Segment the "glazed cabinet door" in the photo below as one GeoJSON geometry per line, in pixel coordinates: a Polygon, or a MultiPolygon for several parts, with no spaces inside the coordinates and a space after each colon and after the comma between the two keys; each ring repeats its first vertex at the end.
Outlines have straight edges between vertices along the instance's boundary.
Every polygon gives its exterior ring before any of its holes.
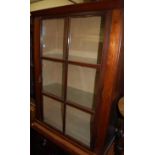
{"type": "Polygon", "coordinates": [[[54,128],[62,132],[63,132],[63,127],[64,107],[64,69],[65,65],[64,56],[63,46],[64,36],[64,23],[65,19],[63,18],[59,18],[61,19],[48,19],[42,20],[41,27],[41,50],[42,62],[41,60],[42,68],[42,93],[43,121],[54,128]]]}
{"type": "Polygon", "coordinates": [[[76,142],[89,148],[91,147],[92,139],[92,130],[94,126],[94,118],[96,107],[98,103],[97,96],[100,93],[99,88],[99,80],[101,73],[101,67],[103,51],[104,20],[104,15],[87,15],[85,16],[79,16],[55,18],[42,19],[41,22],[40,36],[41,70],[41,89],[42,106],[43,122],[50,127],[56,130],[76,142]]]}

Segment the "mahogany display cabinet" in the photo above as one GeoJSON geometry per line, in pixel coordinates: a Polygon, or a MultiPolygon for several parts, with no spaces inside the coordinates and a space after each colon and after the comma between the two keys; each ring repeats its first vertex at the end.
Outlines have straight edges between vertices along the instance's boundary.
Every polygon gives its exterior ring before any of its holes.
{"type": "Polygon", "coordinates": [[[114,1],[99,2],[71,5],[54,8],[31,12],[33,31],[34,73],[35,96],[36,110],[36,115],[31,124],[32,128],[44,136],[55,144],[71,154],[84,155],[100,155],[104,153],[111,140],[110,134],[111,130],[110,124],[111,120],[115,120],[114,115],[112,118],[112,112],[118,99],[123,95],[123,2],[119,0],[114,1]]]}

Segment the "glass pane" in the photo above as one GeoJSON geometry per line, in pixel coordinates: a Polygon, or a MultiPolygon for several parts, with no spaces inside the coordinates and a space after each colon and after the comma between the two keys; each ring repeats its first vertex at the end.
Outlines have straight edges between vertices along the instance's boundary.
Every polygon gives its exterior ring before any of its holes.
{"type": "Polygon", "coordinates": [[[41,61],[43,62],[42,70],[43,82],[43,91],[46,92],[50,93],[59,97],[63,97],[62,82],[62,70],[63,64],[61,63],[50,61],[45,60],[41,61]]]}
{"type": "Polygon", "coordinates": [[[64,28],[64,19],[52,19],[48,20],[43,20],[42,25],[42,55],[48,57],[59,58],[63,58],[63,44],[64,28]]]}
{"type": "Polygon", "coordinates": [[[67,100],[89,108],[93,108],[94,106],[94,93],[95,87],[96,73],[96,69],[88,68],[89,67],[84,67],[73,65],[68,65],[68,75],[67,96],[67,100]]]}
{"type": "Polygon", "coordinates": [[[90,131],[91,119],[91,115],[77,109],[73,108],[69,106],[67,106],[66,117],[66,134],[70,136],[79,141],[88,146],[90,146],[90,131]]]}
{"type": "Polygon", "coordinates": [[[62,122],[63,118],[62,120],[63,116],[63,105],[59,102],[48,97],[44,96],[43,97],[43,114],[44,122],[45,122],[50,125],[61,131],[62,131],[62,122]]]}
{"type": "Polygon", "coordinates": [[[71,22],[70,39],[69,56],[69,60],[82,62],[96,64],[96,63],[100,63],[99,60],[101,53],[102,46],[103,40],[103,21],[102,17],[98,16],[93,16],[95,17],[85,17],[75,18],[71,18],[71,22]]]}

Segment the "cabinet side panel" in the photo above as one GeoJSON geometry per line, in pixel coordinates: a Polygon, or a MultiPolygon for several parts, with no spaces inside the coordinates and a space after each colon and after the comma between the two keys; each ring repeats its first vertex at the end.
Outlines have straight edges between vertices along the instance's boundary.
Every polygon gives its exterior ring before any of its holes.
{"type": "MultiPolygon", "coordinates": [[[[110,117],[110,118],[109,122],[106,136],[106,140],[105,140],[108,145],[110,140],[111,142],[111,138],[112,140],[116,135],[116,129],[118,126],[118,120],[119,116],[118,107],[118,102],[121,97],[124,96],[124,37],[123,39],[124,34],[122,32],[122,39],[121,44],[119,57],[117,70],[115,82],[113,90],[113,100],[111,108],[110,117]]],[[[122,22],[122,25],[124,30],[124,26],[123,23],[125,22],[122,22]]],[[[122,16],[123,16],[122,18],[124,17],[124,13],[122,16]]],[[[123,30],[121,31],[125,32],[123,30]]]]}
{"type": "Polygon", "coordinates": [[[96,124],[96,137],[95,152],[100,155],[103,150],[105,143],[105,139],[109,122],[110,113],[112,104],[114,100],[115,96],[114,95],[115,82],[117,78],[117,74],[118,62],[119,60],[122,37],[122,12],[124,12],[120,9],[117,9],[112,11],[112,19],[110,35],[110,40],[109,44],[107,57],[106,59],[103,81],[102,101],[99,108],[98,107],[97,115],[98,113],[97,120],[98,121],[96,124]]]}
{"type": "Polygon", "coordinates": [[[37,111],[36,115],[38,119],[42,119],[42,107],[41,102],[42,104],[41,99],[42,101],[41,90],[41,68],[40,64],[41,66],[40,61],[40,19],[41,18],[38,17],[34,18],[34,63],[35,67],[34,65],[35,69],[35,89],[36,101],[37,109],[36,113],[37,111]]]}

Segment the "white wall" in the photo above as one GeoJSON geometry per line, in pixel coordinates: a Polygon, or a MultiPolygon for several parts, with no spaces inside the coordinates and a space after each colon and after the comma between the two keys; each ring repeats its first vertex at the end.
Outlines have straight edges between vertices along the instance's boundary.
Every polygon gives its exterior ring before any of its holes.
{"type": "Polygon", "coordinates": [[[59,6],[68,5],[74,4],[72,3],[67,0],[43,0],[38,2],[32,3],[31,3],[30,7],[30,11],[40,10],[43,9],[55,7],[59,6]]]}
{"type": "MultiPolygon", "coordinates": [[[[32,3],[31,3],[30,7],[30,11],[40,10],[43,9],[55,7],[67,5],[69,5],[73,4],[73,3],[67,0],[43,0],[38,2],[32,3]]],[[[79,3],[83,3],[84,0],[74,0],[74,2],[79,3]]]]}

